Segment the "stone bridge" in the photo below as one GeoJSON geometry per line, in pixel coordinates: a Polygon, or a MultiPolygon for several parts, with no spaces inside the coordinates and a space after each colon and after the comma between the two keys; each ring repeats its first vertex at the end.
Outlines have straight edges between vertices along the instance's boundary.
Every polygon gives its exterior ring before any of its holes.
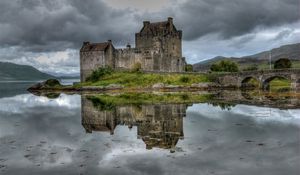
{"type": "Polygon", "coordinates": [[[259,83],[260,89],[265,90],[269,90],[270,87],[269,84],[273,79],[278,78],[283,78],[291,81],[291,88],[294,90],[300,90],[300,69],[281,69],[283,70],[277,69],[272,70],[251,71],[238,72],[236,73],[227,73],[221,74],[219,75],[217,80],[220,85],[227,87],[236,87],[240,88],[242,87],[249,82],[252,78],[258,81],[259,83]]]}

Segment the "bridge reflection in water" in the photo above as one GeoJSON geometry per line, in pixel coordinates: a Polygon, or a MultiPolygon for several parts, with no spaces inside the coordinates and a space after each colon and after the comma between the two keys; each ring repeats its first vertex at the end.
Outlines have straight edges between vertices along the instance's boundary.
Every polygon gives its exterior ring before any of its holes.
{"type": "Polygon", "coordinates": [[[81,99],[82,109],[82,125],[85,129],[87,133],[91,133],[95,131],[102,132],[109,132],[112,136],[114,133],[114,131],[117,125],[126,125],[130,130],[133,126],[137,126],[137,138],[142,139],[146,146],[146,149],[152,149],[153,147],[165,149],[170,149],[171,152],[173,152],[177,143],[179,139],[183,139],[184,134],[183,131],[183,119],[186,115],[187,104],[155,104],[137,105],[133,105],[115,106],[106,108],[100,107],[94,104],[90,99],[83,95],[81,99]]]}

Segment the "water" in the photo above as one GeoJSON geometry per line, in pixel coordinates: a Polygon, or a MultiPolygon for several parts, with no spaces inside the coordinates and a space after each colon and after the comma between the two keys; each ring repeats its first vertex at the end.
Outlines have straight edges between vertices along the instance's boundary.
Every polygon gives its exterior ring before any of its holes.
{"type": "Polygon", "coordinates": [[[58,98],[50,99],[46,97],[29,94],[24,89],[26,84],[18,84],[2,85],[0,96],[0,174],[98,174],[173,174],[226,174],[230,175],[235,174],[293,175],[299,174],[300,170],[300,109],[281,110],[277,108],[238,104],[226,108],[208,103],[188,104],[161,104],[119,105],[104,109],[96,106],[86,96],[61,94],[58,98]]]}

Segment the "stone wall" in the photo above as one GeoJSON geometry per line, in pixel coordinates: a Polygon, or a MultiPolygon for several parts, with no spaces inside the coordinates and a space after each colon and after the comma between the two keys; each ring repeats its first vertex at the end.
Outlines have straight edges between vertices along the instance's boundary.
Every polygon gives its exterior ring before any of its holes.
{"type": "Polygon", "coordinates": [[[111,42],[105,50],[100,50],[84,51],[80,51],[80,77],[82,82],[86,80],[87,77],[91,74],[93,70],[95,70],[100,67],[110,66],[111,67],[115,67],[114,51],[113,44],[112,46],[111,42]]]}
{"type": "Polygon", "coordinates": [[[84,42],[80,52],[81,81],[85,81],[92,71],[100,67],[110,66],[111,68],[120,69],[132,69],[136,63],[141,63],[141,69],[146,71],[169,72],[184,72],[185,70],[186,62],[184,57],[182,57],[182,31],[175,29],[172,18],[168,18],[168,21],[160,22],[156,23],[144,22],[144,26],[140,32],[135,34],[136,48],[132,48],[129,46],[123,49],[115,49],[110,40],[105,43],[94,43],[84,42]]]}
{"type": "Polygon", "coordinates": [[[98,67],[102,67],[106,65],[106,57],[104,51],[92,51],[88,52],[80,52],[80,67],[81,77],[80,77],[82,82],[86,80],[87,77],[91,74],[93,70],[97,69],[98,67]]]}

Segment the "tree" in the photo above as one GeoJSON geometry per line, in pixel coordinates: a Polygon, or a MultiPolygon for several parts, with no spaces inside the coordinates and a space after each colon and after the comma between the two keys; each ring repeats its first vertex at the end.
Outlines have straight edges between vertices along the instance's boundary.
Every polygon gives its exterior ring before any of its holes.
{"type": "Polygon", "coordinates": [[[238,66],[236,62],[228,60],[222,60],[218,62],[212,64],[210,68],[212,70],[210,71],[221,72],[238,72],[238,66]]]}
{"type": "Polygon", "coordinates": [[[254,64],[251,65],[243,69],[243,71],[257,71],[258,69],[258,65],[254,64]]]}
{"type": "Polygon", "coordinates": [[[193,72],[193,65],[189,64],[188,63],[185,67],[185,71],[188,72],[193,72]]]}
{"type": "Polygon", "coordinates": [[[90,76],[87,77],[86,81],[90,81],[95,82],[101,79],[103,76],[111,74],[113,71],[113,69],[108,66],[104,67],[101,67],[95,70],[94,69],[90,76]]]}
{"type": "Polygon", "coordinates": [[[274,65],[274,69],[287,69],[292,67],[292,65],[291,61],[287,58],[282,58],[278,59],[277,61],[275,61],[274,65]]]}

